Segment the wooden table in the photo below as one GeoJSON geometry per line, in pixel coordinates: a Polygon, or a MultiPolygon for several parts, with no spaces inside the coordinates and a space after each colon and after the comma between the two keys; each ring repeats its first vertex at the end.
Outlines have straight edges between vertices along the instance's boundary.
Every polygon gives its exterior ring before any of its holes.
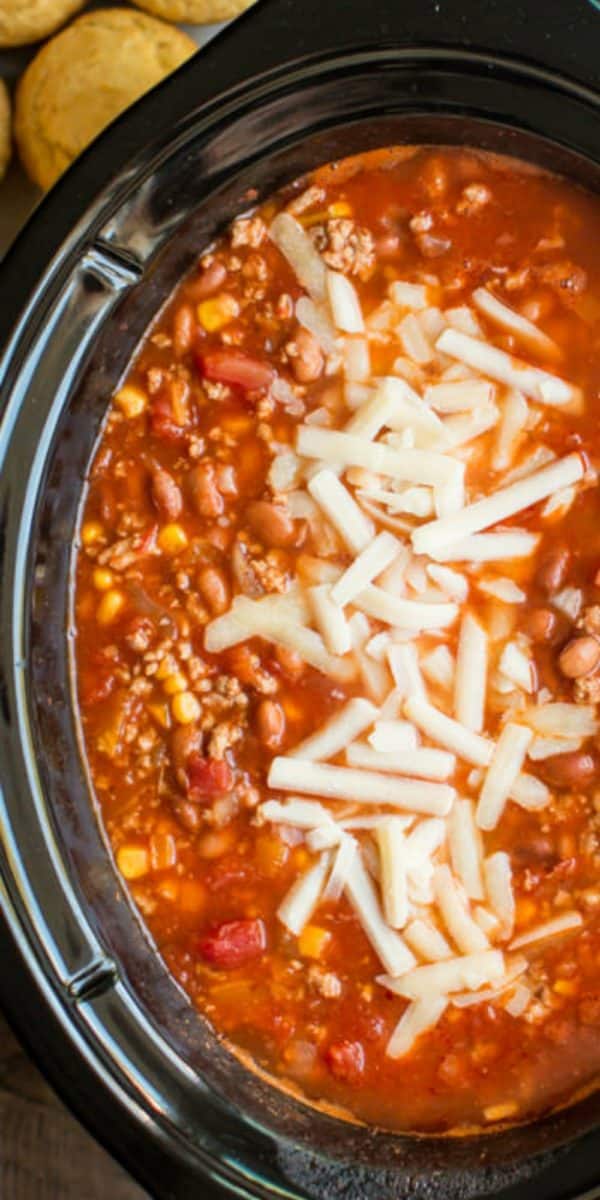
{"type": "Polygon", "coordinates": [[[5,1022],[0,1015],[0,1200],[144,1200],[146,1195],[120,1166],[100,1147],[67,1110],[22,1049],[5,1022]]]}

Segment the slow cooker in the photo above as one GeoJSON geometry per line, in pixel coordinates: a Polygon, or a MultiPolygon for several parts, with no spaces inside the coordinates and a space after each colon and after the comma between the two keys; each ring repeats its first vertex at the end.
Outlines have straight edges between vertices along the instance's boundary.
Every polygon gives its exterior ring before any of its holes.
{"type": "Polygon", "coordinates": [[[263,0],[109,129],[64,177],[38,210],[2,266],[0,397],[1,690],[0,695],[1,952],[0,999],[17,1032],[75,1113],[156,1198],[228,1196],[324,1200],[407,1200],[423,1196],[572,1198],[600,1194],[600,1093],[529,1125],[480,1136],[448,1138],[398,1136],[345,1122],[306,1106],[237,1061],[198,1015],[162,965],[117,876],[93,806],[72,703],[70,593],[74,537],[82,486],[106,404],[145,328],[201,246],[245,206],[250,187],[262,197],[318,163],[368,148],[405,141],[472,144],[535,161],[597,190],[600,185],[600,6],[593,0],[522,0],[510,6],[494,0],[368,0],[323,6],[320,0],[263,0]]]}

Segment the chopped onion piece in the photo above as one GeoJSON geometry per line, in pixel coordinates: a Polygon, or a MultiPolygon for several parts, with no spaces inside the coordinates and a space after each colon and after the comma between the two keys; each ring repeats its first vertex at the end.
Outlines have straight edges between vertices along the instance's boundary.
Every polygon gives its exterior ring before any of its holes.
{"type": "Polygon", "coordinates": [[[447,780],[454,772],[456,764],[455,756],[445,751],[427,747],[422,747],[409,751],[401,751],[381,752],[365,744],[354,743],[346,748],[346,762],[350,766],[396,774],[434,780],[447,780]]]}
{"type": "MultiPolygon", "coordinates": [[[[314,475],[308,484],[309,492],[353,553],[358,553],[369,545],[373,536],[372,526],[344,485],[330,469],[324,468],[314,475]]],[[[315,428],[309,427],[313,433],[315,428]]]]}
{"type": "Polygon", "coordinates": [[[494,751],[480,794],[477,809],[476,820],[479,828],[488,831],[496,828],[515,782],[520,772],[533,735],[531,729],[509,721],[502,730],[494,751]]]}
{"type": "Polygon", "coordinates": [[[351,650],[351,636],[349,626],[343,611],[331,598],[331,587],[327,584],[320,584],[309,589],[308,594],[316,625],[328,650],[333,654],[344,656],[351,650]]]}
{"type": "Polygon", "coordinates": [[[502,851],[497,851],[485,859],[483,866],[485,886],[489,903],[500,922],[502,940],[508,940],[512,935],[515,917],[515,902],[512,884],[512,871],[509,855],[502,851]]]}
{"type": "Polygon", "coordinates": [[[454,329],[446,329],[437,340],[436,349],[457,359],[492,379],[519,390],[539,403],[555,406],[581,402],[581,391],[563,379],[531,366],[490,344],[461,333],[454,329]]]}
{"type": "Polygon", "coordinates": [[[274,219],[269,228],[270,237],[291,266],[300,284],[316,302],[324,302],[326,298],[326,265],[316,249],[310,237],[299,222],[289,213],[281,212],[274,219]]]}
{"type": "Polygon", "coordinates": [[[489,944],[487,937],[472,918],[466,897],[454,878],[448,866],[443,863],[434,870],[434,889],[436,902],[444,924],[455,944],[465,954],[473,954],[486,949],[489,944]]]}
{"type": "Polygon", "coordinates": [[[528,725],[538,734],[544,737],[554,737],[573,738],[593,736],[598,730],[598,723],[595,706],[560,702],[549,703],[529,706],[519,713],[519,719],[528,725]]]}
{"type": "Polygon", "coordinates": [[[454,695],[454,710],[457,721],[468,729],[476,733],[483,730],[488,666],[488,641],[487,634],[474,616],[466,611],[461,622],[457,653],[454,695]]]}
{"type": "Polygon", "coordinates": [[[497,984],[505,974],[504,954],[499,950],[489,949],[417,967],[398,978],[383,976],[378,977],[377,982],[390,991],[410,999],[419,999],[441,993],[450,993],[468,990],[475,991],[488,984],[497,984]]]}
{"type": "Polygon", "coordinates": [[[356,596],[390,565],[401,549],[401,545],[396,538],[387,531],[382,531],[374,539],[357,557],[331,589],[330,596],[334,604],[342,607],[352,602],[356,596]]]}
{"type": "Polygon", "coordinates": [[[468,798],[456,798],[448,818],[448,838],[451,862],[454,873],[461,882],[469,899],[480,900],[484,898],[484,892],[481,867],[482,859],[481,837],[475,823],[474,803],[468,798]]]}
{"type": "Polygon", "coordinates": [[[391,816],[388,820],[377,826],[376,833],[380,859],[381,888],[385,918],[392,928],[402,929],[408,918],[408,902],[406,872],[406,855],[403,822],[391,816]]]}
{"type": "Polygon", "coordinates": [[[327,883],[323,892],[323,901],[338,901],[345,888],[351,868],[358,850],[358,846],[355,839],[346,834],[342,834],[339,846],[327,883]]]}
{"type": "Polygon", "coordinates": [[[438,1023],[448,1004],[448,999],[444,996],[433,996],[410,1003],[395,1028],[386,1048],[386,1056],[392,1059],[399,1059],[408,1054],[420,1036],[438,1023]]]}
{"type": "Polygon", "coordinates": [[[508,530],[505,532],[477,533],[455,542],[448,547],[438,549],[432,556],[439,562],[467,561],[472,562],[496,562],[530,557],[534,552],[539,542],[539,535],[522,530],[508,530]]]}
{"type": "Polygon", "coordinates": [[[553,738],[535,737],[534,738],[528,749],[528,757],[533,761],[543,761],[548,758],[579,750],[583,742],[583,738],[577,738],[573,739],[558,737],[553,738]]]}
{"type": "Polygon", "coordinates": [[[576,911],[570,911],[524,932],[515,937],[510,944],[510,950],[516,949],[556,937],[580,927],[583,923],[583,919],[580,913],[576,911]]]}
{"type": "Polygon", "coordinates": [[[355,288],[351,281],[343,273],[328,269],[326,275],[326,287],[334,323],[340,331],[351,334],[358,334],[364,332],[364,322],[360,302],[355,288]]]}
{"type": "Polygon", "coordinates": [[[501,328],[510,332],[530,350],[534,351],[545,357],[556,359],[560,355],[560,351],[556,343],[549,337],[537,328],[535,324],[498,299],[493,293],[484,287],[479,287],[473,293],[472,298],[476,306],[488,319],[501,328]]]}
{"type": "Polygon", "coordinates": [[[535,689],[536,678],[534,664],[530,658],[516,642],[508,642],[505,646],[498,663],[498,670],[517,687],[528,693],[532,693],[535,689]]]}
{"type": "Polygon", "coordinates": [[[319,901],[329,866],[329,855],[325,852],[312,867],[295,881],[291,888],[286,894],[277,911],[277,916],[280,921],[289,931],[297,936],[301,933],[311,916],[319,901]]]}
{"type": "Polygon", "coordinates": [[[583,604],[583,594],[581,588],[571,587],[566,587],[559,592],[554,594],[552,599],[553,605],[561,611],[573,622],[577,620],[583,604]]]}
{"type": "Polygon", "coordinates": [[[476,766],[488,766],[495,748],[493,742],[468,728],[459,722],[449,717],[417,695],[411,695],[405,705],[405,714],[418,728],[435,742],[476,766]]]}
{"type": "Polygon", "coordinates": [[[453,957],[452,948],[442,933],[432,924],[422,919],[415,919],[405,927],[404,936],[412,950],[421,957],[430,962],[435,962],[453,957]]]}
{"type": "Polygon", "coordinates": [[[362,698],[352,698],[314,733],[289,752],[291,757],[311,761],[316,761],[332,758],[373,723],[378,714],[377,708],[367,700],[362,698]]]}
{"type": "Polygon", "coordinates": [[[391,778],[383,773],[345,767],[327,765],[292,757],[280,756],[272,759],[267,784],[274,790],[291,791],[333,799],[347,800],[357,803],[387,805],[411,812],[445,816],[449,810],[455,793],[453,788],[445,784],[428,782],[410,778],[391,778]]]}
{"type": "Polygon", "coordinates": [[[391,978],[404,973],[414,965],[415,958],[399,933],[391,928],[384,919],[374,887],[365,867],[361,854],[356,854],[352,861],[345,885],[345,891],[367,937],[391,978]]]}
{"type": "Polygon", "coordinates": [[[494,393],[494,386],[485,380],[469,379],[464,381],[448,382],[432,385],[427,388],[424,396],[425,402],[432,406],[438,412],[446,413],[467,412],[484,405],[489,405],[493,401],[494,393]]]}

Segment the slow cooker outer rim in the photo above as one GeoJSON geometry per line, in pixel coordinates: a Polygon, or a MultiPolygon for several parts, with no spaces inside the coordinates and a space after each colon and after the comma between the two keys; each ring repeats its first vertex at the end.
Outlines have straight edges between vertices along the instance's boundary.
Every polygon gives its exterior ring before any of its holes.
{"type": "MultiPolygon", "coordinates": [[[[17,1026],[23,1025],[23,1021],[19,1022],[19,1018],[18,1007],[13,1011],[13,1017],[17,1026]]],[[[145,1181],[151,1185],[153,1176],[150,1173],[145,1181]]],[[[46,1057],[49,1062],[52,1060],[53,1056],[51,1053],[46,1052],[46,1057]]],[[[95,1133],[101,1137],[102,1137],[103,1130],[98,1131],[96,1128],[95,1133]]],[[[38,1047],[38,1052],[44,1057],[44,1050],[38,1047]]],[[[581,1181],[583,1186],[588,1186],[588,1182],[583,1180],[583,1177],[581,1181]]],[[[89,1113],[86,1113],[84,1119],[87,1119],[89,1123],[89,1113]]],[[[27,1031],[20,1028],[19,1031],[24,1032],[27,1036],[27,1031]]],[[[9,937],[8,933],[5,931],[2,932],[6,934],[7,939],[9,937]]],[[[160,1194],[168,1195],[167,1191],[160,1194]]],[[[29,1031],[30,1041],[31,1039],[31,1031],[29,1031]]],[[[39,221],[42,216],[41,212],[38,221],[39,221]]],[[[129,1159],[129,1164],[131,1167],[131,1159],[129,1159]]],[[[92,151],[92,157],[96,151],[92,151]]],[[[56,1066],[54,1066],[54,1070],[56,1073],[56,1066]]],[[[108,146],[108,141],[104,143],[108,146]]],[[[76,167],[75,175],[76,175],[77,169],[76,167]]],[[[107,136],[110,138],[110,134],[107,136]]],[[[6,945],[9,945],[8,941],[6,945]]],[[[72,1095],[71,1097],[71,1103],[72,1101],[72,1095]]],[[[214,1194],[220,1194],[219,1192],[214,1194]]],[[[12,948],[14,949],[14,945],[12,948]]],[[[139,1171],[139,1164],[138,1169],[139,1171]]],[[[102,140],[105,141],[105,139],[102,140]]]]}

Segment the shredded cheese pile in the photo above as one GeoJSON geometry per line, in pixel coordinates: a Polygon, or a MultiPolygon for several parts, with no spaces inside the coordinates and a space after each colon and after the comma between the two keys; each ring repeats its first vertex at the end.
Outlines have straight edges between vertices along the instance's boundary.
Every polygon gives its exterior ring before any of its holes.
{"type": "MultiPolygon", "coordinates": [[[[536,504],[543,522],[566,513],[581,486],[593,481],[580,453],[557,457],[547,447],[527,445],[545,407],[581,412],[582,392],[560,376],[507,352],[486,338],[479,317],[526,353],[554,366],[561,353],[551,338],[485,288],[475,289],[469,305],[440,309],[438,281],[394,281],[384,302],[365,320],[357,291],[348,277],[328,269],[300,222],[284,211],[273,220],[270,233],[306,293],[297,303],[296,317],[318,340],[332,372],[341,375],[351,418],[343,430],[327,428],[327,412],[315,412],[298,428],[295,452],[284,448],[271,465],[271,482],[294,516],[304,516],[324,550],[323,557],[299,556],[297,579],[284,594],[253,600],[239,594],[228,612],[206,626],[205,649],[215,653],[256,636],[297,652],[305,662],[340,683],[361,685],[363,696],[350,699],[319,731],[269,765],[268,785],[289,799],[270,799],[261,806],[260,819],[301,830],[315,861],[284,898],[277,917],[298,937],[320,903],[348,899],[382,965],[378,982],[408,1002],[386,1051],[391,1058],[403,1057],[451,1003],[462,1006],[500,998],[515,1017],[530,1003],[525,947],[581,926],[581,913],[572,910],[514,937],[515,908],[510,857],[505,851],[486,852],[486,835],[496,829],[508,801],[537,812],[552,799],[544,783],[527,771],[527,763],[575,749],[599,727],[594,706],[559,703],[538,687],[530,642],[514,628],[525,592],[501,567],[533,559],[540,535],[502,523],[536,504]],[[399,350],[391,374],[373,378],[370,351],[379,342],[399,350]],[[499,483],[487,495],[476,494],[466,477],[471,467],[481,474],[483,452],[486,479],[493,473],[499,483]],[[500,731],[493,739],[485,727],[486,712],[500,713],[500,731]],[[474,601],[485,597],[491,617],[484,628],[474,601]]],[[[574,617],[582,596],[569,587],[555,601],[574,617]]]]}

